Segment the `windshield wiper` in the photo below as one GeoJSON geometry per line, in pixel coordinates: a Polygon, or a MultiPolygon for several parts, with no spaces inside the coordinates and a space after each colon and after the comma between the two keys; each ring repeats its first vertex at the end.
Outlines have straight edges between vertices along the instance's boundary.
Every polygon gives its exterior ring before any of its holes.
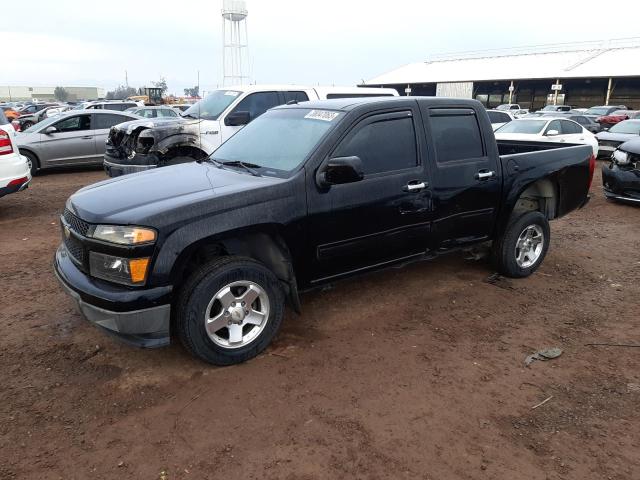
{"type": "Polygon", "coordinates": [[[223,161],[217,160],[213,158],[209,158],[214,162],[223,166],[240,167],[247,171],[249,173],[254,176],[262,176],[253,168],[259,168],[262,166],[251,163],[237,160],[233,161],[223,161]]]}
{"type": "Polygon", "coordinates": [[[197,117],[191,114],[184,114],[184,112],[181,116],[184,118],[188,118],[187,117],[195,119],[199,119],[199,117],[197,117]]]}

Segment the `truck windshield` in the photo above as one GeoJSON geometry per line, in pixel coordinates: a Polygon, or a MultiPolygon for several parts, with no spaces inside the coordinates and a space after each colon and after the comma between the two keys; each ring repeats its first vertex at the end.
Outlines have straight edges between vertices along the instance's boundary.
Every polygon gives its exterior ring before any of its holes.
{"type": "Polygon", "coordinates": [[[619,123],[610,128],[609,132],[612,133],[630,134],[639,135],[640,133],[640,120],[628,120],[619,123]]]}
{"type": "Polygon", "coordinates": [[[217,120],[218,118],[233,101],[239,96],[241,92],[229,90],[216,90],[186,110],[183,114],[183,116],[190,116],[195,118],[199,118],[207,120],[217,120]]]}
{"type": "Polygon", "coordinates": [[[515,120],[508,123],[496,130],[496,133],[508,133],[531,134],[539,134],[549,120],[515,120]]]}
{"type": "Polygon", "coordinates": [[[286,177],[302,163],[327,132],[337,123],[342,113],[333,111],[291,108],[270,110],[247,125],[216,150],[211,156],[214,161],[222,163],[240,162],[249,165],[262,175],[286,177]]]}

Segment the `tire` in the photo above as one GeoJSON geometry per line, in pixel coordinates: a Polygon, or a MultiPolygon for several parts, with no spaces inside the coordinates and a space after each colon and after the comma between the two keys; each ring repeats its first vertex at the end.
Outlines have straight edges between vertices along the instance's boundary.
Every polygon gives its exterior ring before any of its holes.
{"type": "Polygon", "coordinates": [[[29,121],[25,121],[25,122],[21,124],[21,131],[23,131],[29,128],[35,124],[34,122],[29,121]]]}
{"type": "Polygon", "coordinates": [[[39,169],[39,162],[35,155],[29,152],[25,151],[20,151],[20,154],[26,157],[30,167],[32,177],[36,175],[39,169]]]}
{"type": "Polygon", "coordinates": [[[181,342],[190,353],[208,363],[222,366],[240,363],[255,357],[266,348],[278,332],[284,315],[285,301],[283,289],[275,275],[263,265],[249,258],[229,256],[218,258],[202,266],[191,275],[182,287],[178,298],[175,321],[177,334],[181,342]],[[241,302],[245,294],[247,300],[246,304],[241,302]]]}
{"type": "Polygon", "coordinates": [[[543,214],[537,211],[530,211],[511,219],[501,238],[493,244],[493,257],[496,268],[503,275],[514,278],[522,278],[531,275],[541,264],[549,248],[550,236],[549,222],[543,214]]]}

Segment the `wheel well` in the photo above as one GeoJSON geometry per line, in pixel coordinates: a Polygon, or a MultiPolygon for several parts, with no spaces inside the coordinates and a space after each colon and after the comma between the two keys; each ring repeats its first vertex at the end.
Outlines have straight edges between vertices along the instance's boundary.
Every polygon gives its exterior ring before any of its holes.
{"type": "Polygon", "coordinates": [[[192,272],[201,265],[216,257],[233,255],[251,258],[261,263],[271,270],[282,283],[293,308],[296,312],[300,312],[300,303],[298,295],[297,286],[291,255],[285,241],[275,228],[263,231],[239,232],[228,235],[205,238],[186,248],[176,260],[172,277],[176,285],[182,285],[192,272]]]}
{"type": "Polygon", "coordinates": [[[207,154],[202,150],[196,147],[187,145],[183,145],[181,146],[173,146],[168,149],[162,156],[162,161],[168,161],[174,158],[181,157],[187,157],[192,158],[195,160],[201,160],[207,157],[207,154]]]}
{"type": "Polygon", "coordinates": [[[550,179],[541,179],[528,186],[520,195],[513,209],[513,214],[520,214],[529,211],[538,211],[544,214],[549,221],[557,216],[558,190],[555,184],[550,179]]]}

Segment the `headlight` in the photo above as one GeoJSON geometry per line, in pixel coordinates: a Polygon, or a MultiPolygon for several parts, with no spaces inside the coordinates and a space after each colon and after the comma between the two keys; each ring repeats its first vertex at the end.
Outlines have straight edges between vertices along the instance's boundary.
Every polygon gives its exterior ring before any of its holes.
{"type": "Polygon", "coordinates": [[[90,252],[90,273],[92,276],[117,283],[134,286],[144,284],[146,279],[149,262],[149,258],[141,258],[135,259],[123,258],[95,252],[90,252]]]}
{"type": "Polygon", "coordinates": [[[147,228],[126,226],[97,225],[92,235],[92,238],[112,243],[126,245],[133,245],[152,242],[156,240],[156,234],[155,230],[147,228]]]}
{"type": "Polygon", "coordinates": [[[620,150],[615,150],[613,154],[613,158],[615,162],[621,165],[624,165],[629,164],[629,156],[627,153],[620,150]]]}

